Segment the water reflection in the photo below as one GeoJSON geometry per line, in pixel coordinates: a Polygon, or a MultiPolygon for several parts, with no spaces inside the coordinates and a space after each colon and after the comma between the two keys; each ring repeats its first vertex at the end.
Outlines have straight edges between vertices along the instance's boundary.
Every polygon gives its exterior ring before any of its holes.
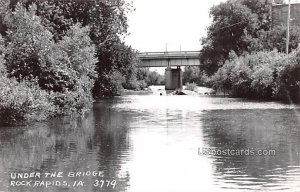
{"type": "Polygon", "coordinates": [[[252,155],[236,156],[228,156],[225,158],[214,158],[214,170],[215,184],[223,188],[231,188],[234,186],[238,189],[267,190],[287,190],[294,191],[299,188],[300,170],[300,133],[298,120],[299,116],[295,114],[295,110],[283,109],[266,109],[264,110],[228,110],[208,111],[203,114],[203,134],[206,145],[220,149],[228,148],[231,149],[246,149],[250,148],[259,149],[271,149],[277,151],[275,156],[270,155],[264,156],[252,155]]]}
{"type": "Polygon", "coordinates": [[[294,191],[300,188],[300,159],[299,106],[295,106],[271,102],[259,102],[236,99],[212,97],[178,96],[160,96],[155,93],[151,95],[128,95],[112,99],[101,100],[95,104],[93,110],[86,116],[78,119],[66,118],[52,120],[46,123],[36,123],[25,127],[1,128],[0,137],[0,191],[129,191],[133,192],[148,191],[164,192],[169,191],[274,191],[279,190],[294,191]],[[37,187],[33,188],[9,186],[10,179],[9,174],[13,172],[31,172],[36,171],[43,173],[56,171],[67,172],[77,172],[96,171],[101,173],[104,179],[117,179],[116,188],[109,187],[103,188],[93,187],[96,177],[63,177],[69,183],[73,183],[79,179],[85,182],[85,187],[59,186],[51,186],[47,188],[37,187]],[[210,147],[216,149],[276,149],[276,156],[238,156],[198,155],[198,147],[210,147]]]}
{"type": "MultiPolygon", "coordinates": [[[[126,114],[112,114],[108,112],[110,108],[105,108],[100,111],[96,108],[98,104],[95,104],[95,110],[91,112],[88,116],[75,120],[66,118],[54,120],[48,123],[41,123],[26,127],[14,128],[2,128],[1,137],[1,164],[0,191],[92,191],[125,191],[129,179],[129,174],[121,171],[121,167],[124,156],[128,157],[129,144],[127,134],[128,127],[126,120],[126,114]],[[82,177],[78,178],[72,177],[63,177],[71,186],[31,187],[15,187],[9,186],[10,181],[10,173],[35,172],[47,173],[48,172],[60,172],[66,173],[73,172],[99,171],[105,177],[82,177]],[[113,179],[117,180],[118,184],[114,189],[111,187],[106,188],[92,187],[96,179],[113,179]],[[85,184],[84,189],[79,187],[77,188],[72,187],[73,182],[81,179],[85,184]]],[[[52,182],[56,179],[50,179],[52,182]]]]}

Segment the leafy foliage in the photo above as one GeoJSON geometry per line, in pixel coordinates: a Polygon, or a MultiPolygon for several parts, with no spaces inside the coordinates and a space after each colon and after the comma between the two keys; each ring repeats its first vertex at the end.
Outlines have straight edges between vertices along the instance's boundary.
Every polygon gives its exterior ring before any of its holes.
{"type": "Polygon", "coordinates": [[[163,85],[165,83],[164,80],[164,76],[160,74],[156,71],[150,71],[149,68],[139,68],[138,71],[137,75],[137,79],[140,81],[146,81],[144,82],[148,85],[146,86],[155,85],[163,85]]]}
{"type": "MultiPolygon", "coordinates": [[[[219,5],[212,7],[210,13],[213,19],[212,25],[208,28],[208,36],[202,40],[203,48],[201,52],[201,64],[200,69],[209,75],[207,83],[217,89],[227,91],[232,95],[238,97],[242,97],[266,99],[283,99],[293,101],[299,101],[299,61],[297,60],[300,51],[295,51],[298,47],[300,39],[299,27],[292,26],[290,32],[290,42],[289,46],[291,54],[285,55],[286,28],[283,26],[272,26],[271,17],[271,1],[265,0],[229,0],[219,5]]],[[[283,3],[283,1],[279,0],[275,3],[283,3]]]]}
{"type": "MultiPolygon", "coordinates": [[[[93,97],[116,95],[124,86],[135,85],[137,72],[136,67],[137,63],[136,52],[130,47],[124,44],[122,39],[127,32],[127,20],[126,13],[131,10],[131,5],[124,0],[108,1],[99,0],[91,1],[63,0],[65,1],[49,0],[2,0],[0,4],[0,32],[5,38],[0,37],[0,73],[4,76],[1,80],[3,86],[8,83],[11,94],[20,93],[24,100],[16,100],[16,103],[3,95],[2,107],[1,111],[10,110],[9,106],[15,106],[17,117],[11,116],[11,120],[16,119],[26,120],[35,110],[29,109],[30,105],[34,105],[35,99],[39,99],[45,106],[49,104],[55,106],[55,114],[64,114],[77,111],[81,112],[92,106],[93,97]],[[30,91],[41,94],[30,95],[30,91]],[[24,111],[19,111],[21,105],[24,111]]],[[[40,114],[48,114],[43,112],[40,114]]]]}
{"type": "Polygon", "coordinates": [[[196,87],[197,89],[197,84],[195,83],[186,83],[185,91],[186,90],[195,91],[196,87]]]}
{"type": "Polygon", "coordinates": [[[112,41],[100,48],[102,50],[98,51],[100,62],[97,63],[96,70],[98,73],[98,77],[95,83],[94,89],[93,90],[93,94],[95,98],[105,96],[109,96],[118,95],[123,88],[124,87],[131,87],[128,85],[132,84],[132,81],[135,81],[137,71],[136,67],[138,63],[136,56],[136,52],[130,47],[119,41],[112,41]]]}
{"type": "Polygon", "coordinates": [[[19,3],[14,6],[14,11],[9,13],[5,19],[5,23],[7,27],[6,35],[4,41],[1,36],[0,55],[0,69],[3,76],[1,80],[3,88],[7,83],[7,88],[2,94],[1,112],[6,112],[7,119],[2,121],[27,120],[32,118],[37,120],[44,119],[51,115],[46,111],[41,111],[43,107],[51,109],[55,107],[55,114],[65,114],[71,112],[82,112],[91,106],[93,99],[91,92],[97,75],[95,68],[98,61],[96,57],[96,49],[89,36],[90,30],[89,26],[83,27],[80,23],[76,23],[70,27],[58,41],[55,41],[51,31],[46,28],[42,23],[42,19],[36,14],[37,8],[36,4],[29,5],[28,9],[19,3]],[[10,99],[4,96],[10,92],[12,93],[10,99]],[[38,110],[43,117],[37,117],[38,110]],[[41,108],[31,107],[33,106],[42,106],[41,108]],[[7,46],[3,47],[6,40],[7,46]],[[18,115],[14,117],[13,113],[18,115]],[[40,101],[41,103],[34,103],[40,101]],[[19,96],[14,95],[19,94],[19,96]]]}
{"type": "MultiPolygon", "coordinates": [[[[248,49],[250,53],[259,51],[263,50],[267,50],[271,51],[274,49],[276,49],[281,52],[285,52],[286,40],[286,27],[282,26],[276,26],[271,29],[267,31],[262,30],[258,32],[257,33],[257,37],[247,36],[246,35],[245,41],[249,42],[248,49]]],[[[298,44],[300,41],[300,27],[298,26],[291,26],[290,31],[289,52],[298,48],[298,44]]]]}
{"type": "MultiPolygon", "coordinates": [[[[229,57],[230,50],[233,51],[239,56],[249,52],[260,51],[265,49],[272,50],[276,47],[279,51],[285,48],[282,45],[283,40],[281,31],[278,35],[273,36],[279,29],[272,29],[271,14],[271,1],[267,0],[229,0],[211,8],[210,15],[213,20],[212,24],[208,27],[208,32],[207,37],[202,39],[202,44],[203,48],[201,51],[201,70],[205,71],[209,75],[211,75],[217,71],[229,57]],[[275,37],[278,41],[273,41],[275,37]]],[[[293,42],[291,49],[297,47],[293,42]]],[[[277,3],[281,3],[283,1],[277,1],[277,3]]],[[[296,31],[294,36],[296,35],[296,31]]]]}
{"type": "Polygon", "coordinates": [[[49,93],[40,89],[38,85],[29,82],[23,81],[19,83],[15,78],[9,78],[2,76],[0,78],[0,124],[5,124],[16,123],[21,121],[34,120],[43,120],[53,115],[55,111],[55,107],[51,101],[51,97],[49,93]]]}
{"type": "Polygon", "coordinates": [[[225,63],[212,78],[214,84],[214,88],[229,91],[233,96],[242,97],[266,99],[288,99],[291,101],[299,101],[300,81],[299,75],[300,73],[300,63],[298,59],[299,55],[299,52],[294,52],[290,55],[286,55],[282,53],[275,51],[270,52],[264,51],[252,54],[248,54],[244,56],[236,57],[230,60],[227,60],[225,63]]]}
{"type": "Polygon", "coordinates": [[[122,84],[125,83],[125,79],[119,71],[115,70],[111,72],[102,72],[100,76],[95,83],[95,86],[93,92],[96,98],[99,97],[104,97],[109,96],[120,95],[122,88],[123,90],[122,84]]]}
{"type": "MultiPolygon", "coordinates": [[[[239,2],[244,5],[251,10],[252,14],[255,14],[257,17],[257,22],[258,26],[257,30],[259,31],[262,30],[267,31],[271,29],[272,27],[272,12],[271,14],[272,8],[271,8],[273,0],[243,0],[239,2]]],[[[275,0],[274,3],[281,4],[285,2],[282,0],[275,0]]]]}
{"type": "Polygon", "coordinates": [[[54,35],[54,41],[60,41],[66,35],[66,31],[72,26],[76,24],[75,22],[81,23],[83,27],[89,26],[89,36],[92,42],[95,46],[95,50],[98,61],[96,64],[96,69],[98,77],[93,90],[93,96],[96,98],[106,95],[113,95],[120,91],[122,86],[116,86],[116,82],[125,86],[130,84],[136,74],[136,69],[135,69],[137,61],[135,51],[130,47],[125,45],[122,41],[123,36],[127,34],[127,20],[126,13],[131,10],[131,5],[122,0],[118,0],[110,2],[101,0],[89,1],[68,0],[62,1],[50,0],[46,1],[38,0],[27,0],[27,4],[36,3],[38,7],[37,15],[41,16],[43,25],[54,35]],[[109,75],[117,75],[113,78],[108,78],[109,75]],[[125,82],[121,81],[124,76],[125,82]],[[114,89],[118,87],[119,91],[114,89]],[[110,80],[114,81],[108,83],[110,80]],[[121,74],[122,78],[119,77],[121,74]]]}
{"type": "Polygon", "coordinates": [[[199,67],[197,66],[186,66],[183,72],[183,82],[184,84],[189,83],[196,83],[197,85],[206,86],[208,81],[208,77],[205,72],[201,71],[199,67]]]}
{"type": "Polygon", "coordinates": [[[5,59],[5,51],[6,53],[5,43],[3,38],[1,34],[0,35],[0,76],[6,76],[6,72],[5,59]]]}
{"type": "Polygon", "coordinates": [[[22,6],[19,3],[7,22],[9,29],[7,32],[7,40],[10,42],[7,48],[8,52],[7,61],[7,68],[10,75],[15,77],[19,80],[25,77],[29,77],[33,78],[41,76],[42,69],[46,67],[46,63],[41,61],[40,58],[45,57],[51,48],[53,44],[51,40],[52,34],[41,25],[39,17],[35,15],[36,10],[36,6],[30,6],[28,11],[22,6]]]}
{"type": "Polygon", "coordinates": [[[293,52],[291,55],[287,56],[286,60],[282,61],[285,64],[280,71],[278,75],[278,79],[275,83],[276,89],[274,89],[274,92],[278,98],[282,98],[290,102],[300,102],[300,54],[299,49],[297,52],[293,52]]]}
{"type": "Polygon", "coordinates": [[[210,11],[210,15],[213,19],[213,22],[208,29],[208,33],[206,38],[202,39],[203,48],[200,55],[202,66],[201,64],[201,69],[205,71],[210,75],[216,71],[218,67],[222,65],[224,61],[228,58],[228,55],[231,50],[235,51],[239,55],[243,53],[247,48],[247,43],[243,39],[245,35],[245,32],[252,34],[257,27],[257,15],[252,14],[251,10],[244,5],[238,2],[234,1],[227,1],[216,6],[212,7],[210,11]]]}

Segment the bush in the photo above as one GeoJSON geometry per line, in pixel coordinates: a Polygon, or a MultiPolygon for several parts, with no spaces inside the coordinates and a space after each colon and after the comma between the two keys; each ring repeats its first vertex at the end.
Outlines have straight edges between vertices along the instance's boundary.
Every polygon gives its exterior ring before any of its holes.
{"type": "Polygon", "coordinates": [[[127,7],[120,6],[116,9],[103,2],[78,2],[74,4],[62,2],[21,1],[17,0],[9,4],[9,0],[5,0],[4,4],[0,1],[0,29],[0,33],[4,35],[4,40],[0,34],[0,121],[6,123],[27,120],[41,120],[53,115],[77,112],[82,112],[91,107],[93,101],[92,88],[97,94],[93,95],[109,96],[118,95],[125,81],[128,86],[138,89],[145,86],[143,82],[139,82],[136,78],[136,66],[138,61],[134,50],[123,42],[119,36],[126,31],[127,26],[125,13],[121,11],[127,7]],[[99,15],[105,19],[99,20],[99,15]],[[75,4],[83,9],[79,10],[75,4]],[[107,26],[107,20],[111,21],[107,26]]]}
{"type": "Polygon", "coordinates": [[[114,70],[114,71],[109,73],[105,73],[99,74],[99,76],[95,83],[95,85],[93,91],[94,98],[109,97],[117,95],[120,95],[123,88],[123,86],[122,86],[125,82],[126,80],[124,76],[118,70],[114,70]]]}
{"type": "Polygon", "coordinates": [[[186,90],[195,91],[196,87],[197,89],[197,84],[195,83],[186,83],[185,91],[186,90]]]}
{"type": "Polygon", "coordinates": [[[223,66],[217,71],[211,79],[211,84],[213,84],[215,88],[228,91],[232,96],[249,98],[270,99],[281,99],[279,100],[287,99],[291,101],[295,101],[299,100],[300,84],[300,59],[300,55],[299,51],[286,55],[275,50],[270,52],[264,51],[233,58],[231,60],[227,60],[223,66]]]}
{"type": "Polygon", "coordinates": [[[299,103],[300,101],[300,52],[298,51],[289,55],[284,61],[284,66],[280,69],[278,70],[277,74],[276,82],[274,83],[275,87],[273,91],[276,97],[277,98],[285,100],[291,102],[295,102],[299,103]]]}
{"type": "Polygon", "coordinates": [[[149,68],[138,68],[137,73],[137,77],[138,81],[143,81],[144,84],[144,82],[148,85],[146,86],[155,85],[163,85],[165,84],[164,79],[164,75],[159,74],[157,71],[150,71],[149,68]]]}
{"type": "Polygon", "coordinates": [[[148,87],[147,83],[143,80],[139,80],[138,83],[139,89],[142,90],[148,87]]]}
{"type": "Polygon", "coordinates": [[[138,81],[136,77],[137,76],[133,76],[129,79],[126,79],[126,83],[125,81],[122,85],[124,89],[134,90],[138,90],[140,89],[138,81]]]}
{"type": "Polygon", "coordinates": [[[79,23],[74,24],[67,30],[61,40],[54,41],[52,33],[41,22],[42,18],[36,15],[37,7],[35,4],[31,5],[27,9],[18,2],[14,12],[8,20],[8,31],[7,40],[8,42],[6,62],[6,66],[8,70],[8,76],[16,79],[20,82],[27,80],[38,82],[40,89],[45,90],[49,93],[54,91],[51,95],[54,105],[58,107],[58,114],[65,114],[71,111],[76,111],[81,112],[90,107],[93,101],[91,98],[91,91],[94,85],[95,78],[97,78],[97,74],[95,68],[98,61],[95,55],[96,53],[95,48],[89,36],[90,30],[89,26],[84,27],[79,23]]]}
{"type": "Polygon", "coordinates": [[[44,120],[49,117],[53,115],[55,111],[55,107],[53,103],[51,103],[51,99],[49,94],[45,91],[41,90],[36,84],[24,81],[19,83],[13,78],[2,77],[0,79],[0,124],[7,124],[30,120],[44,120]]]}
{"type": "Polygon", "coordinates": [[[198,66],[186,66],[183,72],[183,82],[184,84],[189,83],[194,83],[194,82],[198,85],[203,86],[207,86],[207,84],[209,80],[207,75],[203,70],[202,72],[198,66]]]}

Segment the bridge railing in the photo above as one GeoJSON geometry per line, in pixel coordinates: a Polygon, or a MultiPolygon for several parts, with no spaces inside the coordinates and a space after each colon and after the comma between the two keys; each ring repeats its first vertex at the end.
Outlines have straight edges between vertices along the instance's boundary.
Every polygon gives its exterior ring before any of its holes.
{"type": "Polygon", "coordinates": [[[141,59],[148,59],[171,58],[198,58],[200,53],[200,51],[173,51],[169,52],[143,52],[138,54],[138,57],[141,59]]]}

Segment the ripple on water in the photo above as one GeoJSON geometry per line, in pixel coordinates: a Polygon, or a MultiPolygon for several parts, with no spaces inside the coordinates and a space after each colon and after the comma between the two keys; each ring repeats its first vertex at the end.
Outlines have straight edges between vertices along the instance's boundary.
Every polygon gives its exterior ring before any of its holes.
{"type": "Polygon", "coordinates": [[[56,120],[35,127],[31,126],[20,129],[6,129],[0,133],[0,190],[8,191],[8,182],[7,173],[25,170],[56,171],[102,170],[107,177],[114,177],[119,179],[120,187],[111,191],[130,191],[134,192],[145,191],[163,192],[168,191],[210,191],[214,192],[225,191],[231,192],[262,191],[297,191],[300,187],[300,180],[299,145],[300,141],[299,128],[299,106],[290,105],[274,102],[267,102],[249,101],[241,99],[197,96],[161,96],[157,95],[123,96],[117,98],[102,100],[96,103],[90,114],[83,121],[72,120],[68,121],[56,120]],[[208,147],[216,149],[234,149],[259,148],[276,149],[276,156],[230,156],[198,155],[198,147],[208,147]]]}

